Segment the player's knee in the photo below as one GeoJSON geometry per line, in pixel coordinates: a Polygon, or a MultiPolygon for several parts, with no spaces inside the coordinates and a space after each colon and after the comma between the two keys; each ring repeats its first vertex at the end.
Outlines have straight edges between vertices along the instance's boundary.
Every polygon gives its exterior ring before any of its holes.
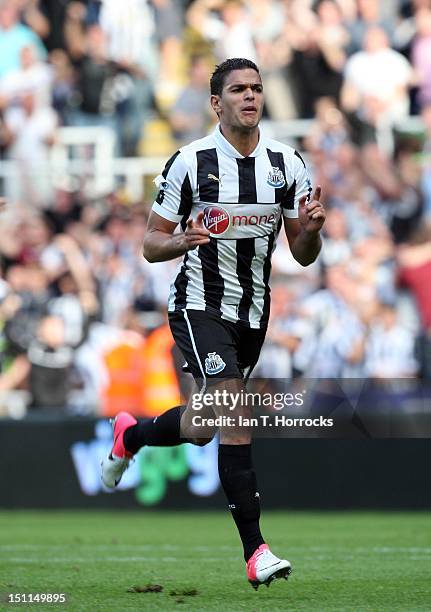
{"type": "Polygon", "coordinates": [[[192,438],[194,439],[190,439],[189,442],[195,445],[202,447],[206,445],[210,442],[211,442],[212,438],[192,438]]]}
{"type": "Polygon", "coordinates": [[[220,443],[226,445],[243,445],[251,443],[251,434],[248,430],[242,431],[230,431],[225,429],[220,432],[220,443]]]}

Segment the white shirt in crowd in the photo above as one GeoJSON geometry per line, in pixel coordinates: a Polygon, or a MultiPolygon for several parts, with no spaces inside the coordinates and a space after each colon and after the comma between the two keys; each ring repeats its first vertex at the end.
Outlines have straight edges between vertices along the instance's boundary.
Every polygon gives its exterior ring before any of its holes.
{"type": "Polygon", "coordinates": [[[362,97],[372,96],[382,101],[390,101],[393,97],[393,101],[390,107],[390,113],[394,119],[403,117],[408,114],[409,106],[409,100],[407,88],[412,76],[412,69],[407,59],[397,51],[387,48],[372,53],[365,51],[360,51],[352,55],[347,62],[345,68],[345,80],[355,87],[362,97]],[[398,88],[405,88],[405,94],[394,97],[398,88]]]}
{"type": "Polygon", "coordinates": [[[114,61],[131,63],[142,67],[152,79],[157,72],[158,61],[154,38],[155,34],[155,22],[153,13],[147,0],[103,0],[99,18],[100,26],[107,36],[108,40],[107,44],[109,57],[114,61]]]}

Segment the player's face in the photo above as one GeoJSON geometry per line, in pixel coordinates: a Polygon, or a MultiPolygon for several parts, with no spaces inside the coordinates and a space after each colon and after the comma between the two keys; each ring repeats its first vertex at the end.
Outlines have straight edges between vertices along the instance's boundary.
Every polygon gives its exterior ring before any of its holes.
{"type": "Polygon", "coordinates": [[[226,78],[223,88],[221,96],[212,96],[213,109],[218,113],[221,124],[227,127],[235,129],[254,129],[258,124],[262,115],[264,100],[262,83],[259,75],[254,69],[245,69],[231,71],[226,78]]]}

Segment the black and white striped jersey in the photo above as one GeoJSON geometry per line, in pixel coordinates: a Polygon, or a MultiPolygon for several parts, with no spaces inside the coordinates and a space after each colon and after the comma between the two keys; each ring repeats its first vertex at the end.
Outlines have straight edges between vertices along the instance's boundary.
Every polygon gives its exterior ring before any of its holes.
{"type": "Polygon", "coordinates": [[[256,329],[266,327],[269,315],[271,258],[282,222],[282,215],[297,219],[299,198],[311,193],[311,184],[303,159],[293,148],[261,135],[256,149],[245,158],[226,140],[217,126],[212,134],[183,147],[172,156],[161,175],[155,179],[160,191],[152,208],[157,214],[171,221],[180,223],[184,231],[188,217],[195,218],[201,210],[204,214],[204,224],[210,232],[210,243],[187,252],[171,287],[168,311],[188,309],[210,311],[229,321],[242,323],[256,329]]]}

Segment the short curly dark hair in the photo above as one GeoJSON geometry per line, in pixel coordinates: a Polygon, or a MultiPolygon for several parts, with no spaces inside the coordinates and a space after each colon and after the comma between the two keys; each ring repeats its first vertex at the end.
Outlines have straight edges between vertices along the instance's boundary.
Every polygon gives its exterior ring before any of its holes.
{"type": "Polygon", "coordinates": [[[225,80],[229,73],[235,70],[254,69],[260,77],[260,73],[258,67],[253,61],[245,58],[230,58],[216,66],[210,80],[210,91],[211,95],[221,95],[225,80]]]}

